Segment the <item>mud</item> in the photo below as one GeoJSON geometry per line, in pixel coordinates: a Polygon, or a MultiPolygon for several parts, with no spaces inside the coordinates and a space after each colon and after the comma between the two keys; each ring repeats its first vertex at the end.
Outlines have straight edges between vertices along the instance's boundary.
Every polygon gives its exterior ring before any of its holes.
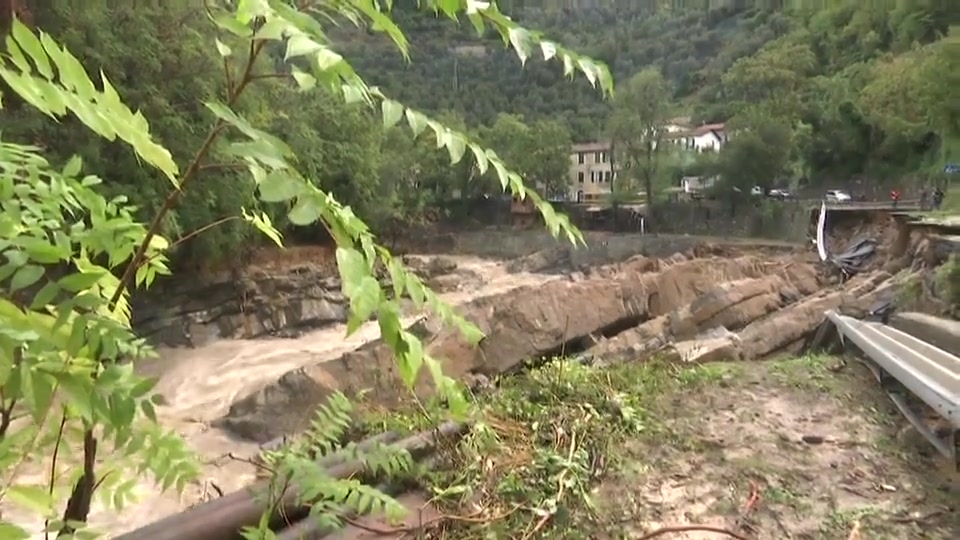
{"type": "MultiPolygon", "coordinates": [[[[711,371],[720,375],[714,383],[661,398],[653,411],[663,426],[654,437],[639,438],[630,445],[619,474],[605,482],[597,494],[605,527],[595,538],[636,538],[662,527],[704,525],[727,529],[756,540],[798,538],[896,540],[953,538],[960,527],[960,514],[956,508],[960,477],[912,430],[903,428],[904,421],[876,387],[863,365],[827,357],[805,357],[797,360],[711,365],[711,371]]],[[[709,540],[730,537],[710,532],[676,532],[669,538],[709,540]]]]}

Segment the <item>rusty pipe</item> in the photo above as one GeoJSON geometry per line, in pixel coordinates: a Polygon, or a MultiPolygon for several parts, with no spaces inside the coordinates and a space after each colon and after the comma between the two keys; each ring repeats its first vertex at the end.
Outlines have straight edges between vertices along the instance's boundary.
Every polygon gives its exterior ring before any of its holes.
{"type": "MultiPolygon", "coordinates": [[[[234,540],[240,538],[239,532],[243,527],[256,525],[267,508],[270,485],[268,479],[220,498],[205,502],[131,532],[115,537],[114,540],[234,540]]],[[[391,445],[398,449],[405,449],[415,457],[421,457],[434,448],[438,437],[458,435],[465,431],[466,426],[455,422],[445,422],[436,428],[413,435],[391,445]]],[[[283,523],[293,519],[298,519],[304,515],[296,503],[299,493],[295,485],[287,489],[278,505],[272,518],[274,523],[283,523]]],[[[347,478],[362,472],[365,468],[362,462],[353,460],[335,464],[328,468],[328,473],[335,478],[347,478]]]]}
{"type": "MultiPolygon", "coordinates": [[[[340,530],[324,526],[316,520],[312,519],[309,516],[295,523],[291,524],[285,528],[276,532],[276,540],[320,540],[340,530]]],[[[384,482],[376,486],[377,490],[392,497],[396,496],[404,492],[403,485],[396,482],[384,482]]],[[[358,513],[353,509],[346,507],[339,508],[339,514],[346,517],[357,517],[358,513]]],[[[435,461],[435,457],[431,457],[421,461],[420,466],[426,468],[433,468],[435,461]]]]}

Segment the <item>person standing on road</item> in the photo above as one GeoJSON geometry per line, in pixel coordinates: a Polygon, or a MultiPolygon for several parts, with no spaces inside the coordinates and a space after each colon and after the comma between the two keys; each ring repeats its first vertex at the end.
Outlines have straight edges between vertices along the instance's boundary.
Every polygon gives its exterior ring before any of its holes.
{"type": "Polygon", "coordinates": [[[897,208],[898,203],[900,199],[901,194],[899,190],[895,188],[895,189],[891,190],[890,194],[892,202],[893,208],[897,208]]]}
{"type": "Polygon", "coordinates": [[[944,191],[940,187],[936,187],[933,193],[932,199],[933,207],[935,211],[939,210],[945,196],[944,191]]]}

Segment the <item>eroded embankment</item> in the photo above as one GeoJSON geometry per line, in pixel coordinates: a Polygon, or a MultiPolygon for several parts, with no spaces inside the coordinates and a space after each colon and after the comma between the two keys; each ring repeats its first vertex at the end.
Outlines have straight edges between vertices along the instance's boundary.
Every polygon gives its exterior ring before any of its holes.
{"type": "MultiPolygon", "coordinates": [[[[814,253],[785,253],[785,247],[766,247],[761,255],[755,249],[696,245],[690,240],[684,253],[665,258],[639,256],[617,263],[588,268],[568,250],[543,250],[506,263],[479,259],[409,260],[421,275],[488,335],[478,348],[469,347],[457,334],[442,328],[431,317],[418,322],[416,312],[408,319],[434,356],[445,359],[445,371],[467,382],[518,368],[526,359],[563,352],[587,355],[600,364],[639,360],[659,352],[692,362],[717,358],[757,358],[797,348],[818,325],[826,308],[863,309],[877,298],[892,294],[898,279],[878,268],[843,284],[822,273],[814,253]]],[[[239,310],[235,299],[224,300],[221,308],[174,312],[159,328],[170,328],[186,322],[227,335],[254,336],[284,331],[284,324],[326,327],[287,334],[294,339],[223,340],[190,351],[166,349],[160,361],[141,368],[160,377],[159,389],[169,400],[159,411],[163,423],[182,432],[204,460],[206,477],[180,496],[156,494],[151,485],[141,487],[142,503],[121,516],[96,514],[93,521],[112,531],[124,531],[168,515],[212,495],[212,484],[227,492],[249,484],[257,474],[254,466],[239,459],[258,454],[258,443],[300,430],[315,409],[332,391],[375,390],[368,394],[384,404],[396,403],[403,395],[390,350],[379,341],[375,324],[369,324],[345,342],[338,321],[305,315],[303,298],[338,298],[316,274],[316,265],[308,263],[291,268],[260,268],[261,278],[247,288],[257,309],[239,310]]],[[[431,391],[428,381],[420,380],[417,390],[425,395],[431,391]]],[[[594,257],[610,246],[594,246],[594,257]]]]}
{"type": "MultiPolygon", "coordinates": [[[[711,354],[736,358],[757,358],[798,347],[821,322],[823,311],[843,306],[862,309],[893,284],[888,273],[879,270],[833,286],[825,283],[811,257],[792,255],[761,257],[750,255],[697,257],[695,252],[664,259],[637,258],[499,294],[476,299],[461,306],[461,312],[487,335],[478,347],[471,347],[456,332],[445,329],[429,318],[416,324],[416,330],[433,356],[444,359],[445,373],[459,379],[509,372],[529,359],[561,352],[586,354],[605,362],[636,360],[667,348],[691,361],[711,354]]],[[[247,438],[262,442],[295,431],[305,424],[312,410],[334,391],[358,392],[369,389],[382,405],[394,404],[406,393],[396,376],[391,349],[377,339],[334,360],[297,369],[233,404],[228,414],[215,425],[247,438]]],[[[417,392],[427,395],[431,389],[426,375],[418,381],[417,392]]]]}

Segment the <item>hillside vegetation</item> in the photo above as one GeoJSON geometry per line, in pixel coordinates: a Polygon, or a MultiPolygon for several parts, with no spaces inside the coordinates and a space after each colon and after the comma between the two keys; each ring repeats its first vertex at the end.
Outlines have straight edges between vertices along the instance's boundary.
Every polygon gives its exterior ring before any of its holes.
{"type": "MultiPolygon", "coordinates": [[[[653,10],[654,2],[608,0],[604,2],[546,2],[536,10],[521,2],[501,3],[526,25],[608,64],[625,95],[632,77],[645,69],[661,74],[669,90],[653,111],[658,119],[691,114],[697,122],[725,121],[742,135],[721,160],[666,160],[635,180],[656,189],[679,176],[714,169],[745,185],[808,177],[815,182],[858,175],[889,177],[933,173],[957,158],[960,135],[960,57],[955,40],[944,39],[960,8],[939,0],[837,1],[828,9],[792,12],[746,9],[653,10]]],[[[480,138],[526,176],[549,188],[565,182],[566,142],[609,137],[614,104],[582,80],[567,81],[559,64],[543,62],[537,49],[522,69],[494,32],[479,40],[466,20],[459,28],[406,5],[393,15],[410,39],[410,64],[378,33],[352,31],[349,21],[330,33],[332,41],[366,79],[392,95],[480,138]]],[[[333,95],[299,93],[290,80],[266,80],[243,96],[239,108],[285,138],[299,157],[301,170],[381,231],[424,218],[452,197],[492,195],[501,190],[494,174],[478,175],[469,155],[454,167],[430,140],[413,140],[408,131],[382,129],[378,117],[333,95]],[[282,103],[299,114],[278,114],[275,103],[282,103]]],[[[63,42],[90,70],[105,69],[124,99],[151,119],[152,129],[183,165],[213,119],[200,102],[223,90],[221,60],[209,46],[215,33],[199,9],[175,3],[112,7],[21,0],[33,22],[63,42]]],[[[90,169],[104,177],[107,192],[126,195],[148,216],[156,210],[167,188],[163,179],[141,167],[134,156],[116,144],[86,137],[82,127],[70,120],[56,123],[12,100],[2,114],[4,137],[38,143],[56,160],[79,152],[90,169]]],[[[282,209],[256,201],[254,183],[241,172],[212,166],[164,222],[164,233],[176,239],[245,207],[267,210],[284,230],[309,241],[323,231],[289,229],[282,209]]],[[[178,247],[179,258],[206,262],[242,253],[249,237],[241,222],[230,221],[178,247]]],[[[282,49],[263,61],[282,67],[282,49]]]]}

